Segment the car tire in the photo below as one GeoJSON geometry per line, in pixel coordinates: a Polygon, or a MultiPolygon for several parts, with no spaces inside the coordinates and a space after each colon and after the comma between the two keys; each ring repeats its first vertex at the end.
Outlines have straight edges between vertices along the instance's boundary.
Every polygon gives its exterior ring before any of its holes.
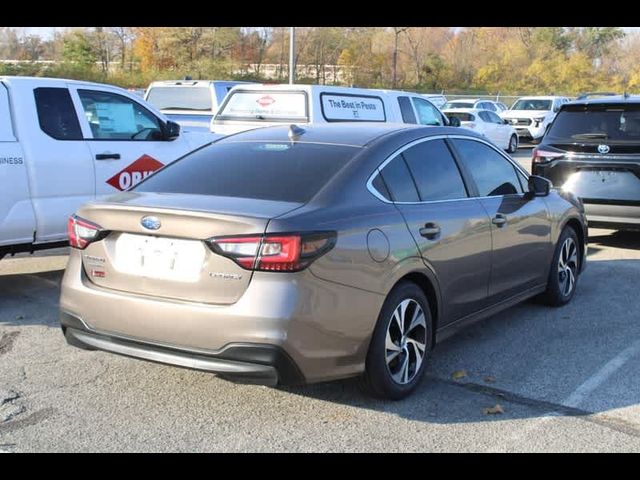
{"type": "Polygon", "coordinates": [[[378,398],[394,400],[400,400],[412,393],[419,383],[424,373],[432,346],[432,320],[428,300],[422,289],[412,282],[402,281],[389,294],[383,305],[374,330],[366,359],[365,371],[360,380],[360,387],[368,394],[378,398]]]}
{"type": "Polygon", "coordinates": [[[560,236],[553,257],[546,290],[542,295],[541,298],[547,305],[558,307],[567,304],[572,298],[575,293],[577,283],[580,270],[581,256],[578,237],[575,231],[572,227],[565,227],[560,236]]]}
{"type": "Polygon", "coordinates": [[[507,152],[510,154],[516,153],[518,148],[518,138],[516,134],[512,134],[510,138],[509,143],[507,148],[507,152]]]}

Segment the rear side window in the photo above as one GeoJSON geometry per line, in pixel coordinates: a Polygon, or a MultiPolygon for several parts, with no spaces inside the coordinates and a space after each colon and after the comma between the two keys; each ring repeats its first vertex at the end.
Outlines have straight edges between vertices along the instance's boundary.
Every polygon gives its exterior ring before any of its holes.
{"type": "Polygon", "coordinates": [[[192,153],[169,165],[136,186],[133,191],[195,194],[293,202],[308,202],[361,149],[355,147],[308,143],[244,142],[227,142],[214,144],[192,153]]]}
{"type": "Polygon", "coordinates": [[[452,118],[458,118],[461,122],[463,121],[467,121],[471,122],[475,121],[475,117],[473,114],[465,112],[446,112],[446,116],[451,119],[452,118]]]}
{"type": "Polygon", "coordinates": [[[404,123],[411,124],[416,124],[417,122],[412,106],[408,97],[402,96],[397,98],[401,112],[402,118],[404,123]]]}
{"type": "Polygon", "coordinates": [[[474,140],[453,139],[453,143],[460,156],[460,159],[466,170],[473,179],[477,187],[480,196],[496,196],[523,193],[522,187],[518,178],[515,167],[505,158],[493,149],[485,144],[474,140]]]}
{"type": "Polygon", "coordinates": [[[467,197],[467,193],[458,167],[448,148],[443,140],[432,140],[417,144],[402,153],[412,174],[422,201],[429,201],[459,199],[467,197]]]}
{"type": "Polygon", "coordinates": [[[82,140],[82,135],[78,118],[69,92],[67,88],[41,87],[34,89],[34,94],[39,123],[41,130],[52,138],[59,140],[82,140]]]}
{"type": "Polygon", "coordinates": [[[215,119],[226,120],[271,121],[275,122],[300,121],[307,122],[308,118],[307,96],[305,91],[272,91],[268,90],[260,91],[238,90],[231,93],[225,98],[225,102],[215,119]]]}
{"type": "Polygon", "coordinates": [[[388,163],[382,170],[381,174],[391,196],[391,200],[398,202],[419,202],[420,200],[414,181],[402,155],[399,155],[388,163]]]}
{"type": "Polygon", "coordinates": [[[608,140],[626,141],[640,144],[640,105],[628,104],[626,105],[592,105],[587,109],[583,106],[566,106],[556,117],[546,138],[561,139],[564,143],[585,142],[600,142],[608,140]]]}
{"type": "Polygon", "coordinates": [[[176,110],[199,111],[208,112],[212,110],[211,92],[208,87],[174,86],[169,86],[165,87],[159,86],[150,89],[146,100],[160,110],[176,110]]]}

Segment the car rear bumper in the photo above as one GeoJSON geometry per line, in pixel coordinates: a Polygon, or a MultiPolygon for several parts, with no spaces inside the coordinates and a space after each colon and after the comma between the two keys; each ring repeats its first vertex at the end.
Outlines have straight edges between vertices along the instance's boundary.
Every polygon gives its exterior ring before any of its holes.
{"type": "Polygon", "coordinates": [[[591,228],[599,228],[625,229],[627,228],[640,229],[640,201],[634,202],[615,202],[609,203],[605,200],[595,200],[583,199],[589,226],[591,228]]]}
{"type": "MultiPolygon", "coordinates": [[[[100,287],[92,283],[85,274],[79,252],[72,250],[62,283],[60,309],[65,318],[82,319],[72,325],[69,320],[63,320],[63,326],[85,332],[80,338],[73,330],[67,338],[78,339],[91,347],[155,361],[155,354],[145,353],[149,346],[162,349],[164,362],[226,374],[219,365],[222,360],[253,364],[242,357],[228,358],[231,345],[256,345],[277,347],[289,357],[307,383],[338,379],[357,375],[363,371],[369,340],[384,299],[383,295],[322,280],[307,270],[293,274],[255,272],[247,289],[236,303],[229,305],[206,304],[141,295],[100,287]],[[127,349],[127,353],[115,351],[114,342],[105,338],[121,342],[134,342],[133,350],[127,349]],[[101,340],[89,345],[87,334],[99,336],[101,340]],[[193,367],[192,355],[198,355],[197,367],[193,367]]],[[[269,362],[259,362],[259,376],[274,377],[271,373],[267,375],[263,368],[269,362]]],[[[278,369],[277,380],[288,382],[278,369]]]]}
{"type": "Polygon", "coordinates": [[[80,318],[62,310],[60,317],[63,333],[68,343],[73,346],[91,350],[100,350],[149,361],[216,373],[226,378],[248,383],[274,386],[278,384],[292,385],[305,383],[304,377],[291,358],[281,348],[272,345],[246,344],[230,344],[220,352],[215,354],[159,346],[130,339],[92,332],[80,318]]]}

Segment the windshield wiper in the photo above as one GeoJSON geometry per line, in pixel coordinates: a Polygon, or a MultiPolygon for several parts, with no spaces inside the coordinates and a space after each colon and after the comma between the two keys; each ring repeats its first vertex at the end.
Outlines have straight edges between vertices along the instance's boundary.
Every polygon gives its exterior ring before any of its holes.
{"type": "Polygon", "coordinates": [[[585,133],[575,134],[570,137],[574,138],[597,139],[608,139],[608,135],[609,134],[601,132],[603,133],[585,133]]]}
{"type": "Polygon", "coordinates": [[[181,107],[171,106],[169,107],[164,107],[160,109],[163,110],[176,110],[195,111],[210,111],[210,109],[208,108],[195,108],[181,107]]]}

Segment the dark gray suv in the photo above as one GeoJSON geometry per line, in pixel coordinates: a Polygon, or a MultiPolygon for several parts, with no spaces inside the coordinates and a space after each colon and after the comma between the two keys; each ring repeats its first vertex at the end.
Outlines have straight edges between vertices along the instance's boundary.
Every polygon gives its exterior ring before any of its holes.
{"type": "Polygon", "coordinates": [[[533,152],[532,173],[549,179],[556,186],[581,198],[585,206],[589,226],[622,229],[640,229],[640,96],[608,96],[603,98],[586,99],[564,104],[540,145],[533,152]]]}
{"type": "Polygon", "coordinates": [[[571,301],[584,262],[587,235],[582,207],[576,197],[551,190],[548,180],[529,176],[510,157],[475,133],[448,127],[413,127],[390,124],[351,125],[341,124],[257,129],[223,138],[172,163],[130,190],[83,206],[69,221],[71,255],[61,288],[61,323],[68,342],[76,346],[208,371],[228,377],[267,384],[307,383],[359,376],[367,390],[380,397],[399,399],[409,394],[421,380],[434,342],[471,323],[538,294],[555,306],[571,301]]]}

